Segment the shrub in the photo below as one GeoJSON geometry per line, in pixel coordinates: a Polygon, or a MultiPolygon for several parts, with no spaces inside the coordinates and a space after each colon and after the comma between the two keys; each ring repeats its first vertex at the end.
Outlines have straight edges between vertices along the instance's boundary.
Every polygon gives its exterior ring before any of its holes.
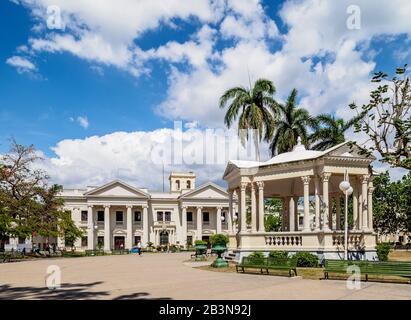
{"type": "Polygon", "coordinates": [[[195,245],[207,245],[207,242],[202,240],[196,240],[195,243],[195,245]]]}
{"type": "Polygon", "coordinates": [[[256,252],[252,252],[249,256],[249,257],[256,258],[264,258],[264,254],[263,252],[255,251],[256,252]]]}
{"type": "Polygon", "coordinates": [[[299,267],[318,267],[319,262],[318,261],[318,257],[315,255],[308,252],[298,252],[292,256],[292,259],[296,260],[296,266],[299,267]]]}
{"type": "Polygon", "coordinates": [[[388,261],[388,257],[391,247],[390,243],[380,243],[376,245],[376,251],[378,258],[379,261],[388,261]]]}
{"type": "Polygon", "coordinates": [[[272,251],[269,253],[269,257],[271,258],[278,259],[287,259],[288,257],[288,252],[286,251],[272,251]]]}
{"type": "Polygon", "coordinates": [[[219,245],[225,246],[229,243],[229,239],[226,235],[222,234],[215,234],[210,237],[210,242],[212,246],[219,245]]]}

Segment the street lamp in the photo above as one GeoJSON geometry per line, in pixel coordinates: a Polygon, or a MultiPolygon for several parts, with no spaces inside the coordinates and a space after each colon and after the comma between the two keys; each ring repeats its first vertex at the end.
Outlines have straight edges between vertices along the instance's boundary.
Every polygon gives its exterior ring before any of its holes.
{"type": "Polygon", "coordinates": [[[347,170],[345,170],[344,177],[344,179],[339,185],[340,190],[344,193],[345,197],[345,204],[344,209],[345,207],[344,220],[344,259],[348,261],[348,197],[353,193],[353,189],[349,182],[349,178],[347,170]]]}

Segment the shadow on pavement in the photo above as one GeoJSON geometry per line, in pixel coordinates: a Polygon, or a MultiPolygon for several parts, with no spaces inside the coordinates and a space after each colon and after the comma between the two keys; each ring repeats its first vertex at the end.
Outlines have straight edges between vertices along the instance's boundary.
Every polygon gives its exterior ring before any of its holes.
{"type": "Polygon", "coordinates": [[[106,291],[90,291],[89,289],[96,285],[104,283],[100,281],[99,282],[85,283],[63,283],[60,288],[53,290],[49,289],[46,287],[15,287],[5,284],[0,286],[0,300],[29,299],[55,299],[59,300],[66,299],[99,299],[110,294],[106,291]]]}
{"type": "Polygon", "coordinates": [[[149,294],[150,293],[142,292],[137,292],[139,293],[134,293],[126,295],[123,295],[113,298],[113,300],[170,300],[172,299],[168,297],[154,298],[148,298],[149,294]]]}

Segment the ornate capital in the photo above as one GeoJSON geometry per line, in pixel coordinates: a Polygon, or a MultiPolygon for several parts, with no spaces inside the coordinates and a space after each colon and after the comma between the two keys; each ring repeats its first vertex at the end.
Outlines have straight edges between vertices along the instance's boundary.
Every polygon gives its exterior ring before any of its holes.
{"type": "Polygon", "coordinates": [[[370,179],[370,175],[368,174],[366,175],[362,175],[360,179],[363,184],[365,183],[369,183],[368,182],[370,179]]]}
{"type": "Polygon", "coordinates": [[[133,205],[126,205],[127,210],[128,209],[132,209],[133,207],[133,205]]]}
{"type": "Polygon", "coordinates": [[[369,187],[368,190],[368,194],[371,195],[372,195],[373,191],[374,193],[375,187],[369,187]]]}
{"type": "Polygon", "coordinates": [[[223,206],[216,206],[216,209],[221,210],[223,209],[223,206]]]}
{"type": "Polygon", "coordinates": [[[148,207],[148,205],[147,204],[143,204],[142,207],[143,209],[147,209],[148,207]]]}
{"type": "Polygon", "coordinates": [[[104,208],[110,208],[110,205],[104,204],[106,205],[103,205],[104,208]]]}
{"type": "Polygon", "coordinates": [[[331,176],[331,173],[327,172],[323,172],[322,174],[322,178],[321,176],[323,182],[328,182],[331,176]]]}
{"type": "Polygon", "coordinates": [[[245,191],[247,187],[248,183],[246,182],[241,182],[240,187],[241,191],[245,191]]]}
{"type": "Polygon", "coordinates": [[[186,205],[181,205],[181,209],[187,210],[186,209],[189,207],[186,205]]]}
{"type": "Polygon", "coordinates": [[[264,187],[264,182],[262,181],[257,181],[256,184],[259,190],[263,189],[264,187]]]}
{"type": "Polygon", "coordinates": [[[93,205],[89,204],[88,205],[87,204],[88,208],[93,208],[93,205]]]}
{"type": "Polygon", "coordinates": [[[302,180],[305,185],[308,185],[311,179],[311,177],[309,176],[305,176],[301,177],[302,180]]]}
{"type": "Polygon", "coordinates": [[[197,208],[196,206],[197,210],[202,210],[203,208],[203,206],[197,206],[197,208]]]}

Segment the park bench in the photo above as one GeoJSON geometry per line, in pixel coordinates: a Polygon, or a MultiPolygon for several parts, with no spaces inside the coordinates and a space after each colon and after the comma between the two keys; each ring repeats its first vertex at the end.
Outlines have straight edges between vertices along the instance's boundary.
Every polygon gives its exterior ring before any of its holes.
{"type": "Polygon", "coordinates": [[[259,257],[243,257],[240,263],[235,266],[237,273],[240,268],[244,273],[246,268],[251,269],[259,269],[262,274],[264,269],[268,275],[270,270],[286,270],[289,272],[289,276],[292,276],[292,274],[297,275],[296,265],[296,261],[294,259],[284,258],[273,258],[267,257],[269,258],[259,257]]]}
{"type": "Polygon", "coordinates": [[[112,249],[112,254],[114,255],[118,255],[129,254],[129,250],[123,249],[114,249],[113,251],[112,249]]]}
{"type": "Polygon", "coordinates": [[[378,261],[356,260],[325,260],[324,267],[324,278],[327,279],[329,278],[329,273],[338,273],[347,274],[347,268],[350,266],[357,266],[361,273],[365,275],[365,280],[368,281],[368,275],[385,275],[406,277],[411,278],[411,262],[392,262],[378,261]]]}

